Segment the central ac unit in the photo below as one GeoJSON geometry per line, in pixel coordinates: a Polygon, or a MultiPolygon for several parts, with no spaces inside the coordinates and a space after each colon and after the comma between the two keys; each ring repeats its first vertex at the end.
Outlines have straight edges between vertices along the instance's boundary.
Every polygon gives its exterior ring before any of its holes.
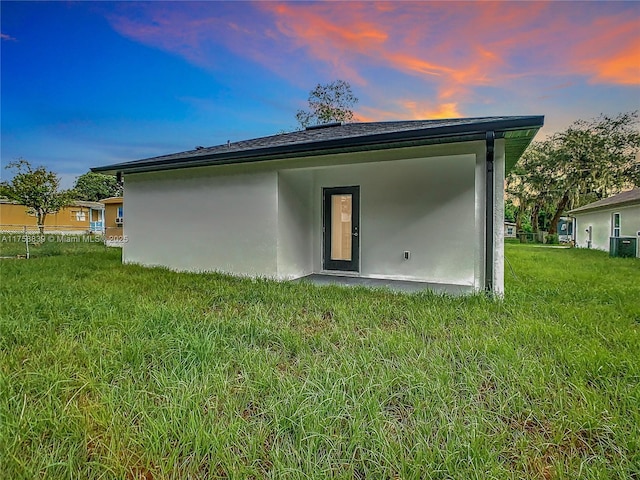
{"type": "Polygon", "coordinates": [[[609,252],[611,257],[636,257],[637,239],[634,237],[610,237],[610,248],[609,252]]]}

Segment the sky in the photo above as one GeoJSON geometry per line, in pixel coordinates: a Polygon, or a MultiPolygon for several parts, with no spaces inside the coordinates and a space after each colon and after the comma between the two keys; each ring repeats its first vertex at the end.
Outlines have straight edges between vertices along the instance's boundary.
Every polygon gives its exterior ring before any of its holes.
{"type": "Polygon", "coordinates": [[[383,121],[507,115],[545,115],[545,125],[538,139],[568,127],[573,121],[640,109],[640,2],[343,2],[89,2],[0,2],[1,177],[8,180],[13,174],[3,167],[20,157],[59,173],[66,189],[93,166],[139,159],[279,133],[296,129],[295,112],[306,107],[310,89],[340,78],[349,82],[359,101],[354,110],[358,121],[383,121]]]}

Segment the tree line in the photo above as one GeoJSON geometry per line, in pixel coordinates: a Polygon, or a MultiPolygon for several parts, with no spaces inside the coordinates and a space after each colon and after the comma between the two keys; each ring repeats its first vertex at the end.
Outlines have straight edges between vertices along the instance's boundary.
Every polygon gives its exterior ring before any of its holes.
{"type": "Polygon", "coordinates": [[[638,129],[638,110],[612,116],[602,115],[590,120],[577,120],[568,128],[541,141],[532,142],[506,179],[506,197],[505,218],[516,222],[518,232],[525,230],[536,232],[543,230],[556,235],[559,218],[570,210],[613,195],[627,189],[640,186],[640,133],[638,129]]]}

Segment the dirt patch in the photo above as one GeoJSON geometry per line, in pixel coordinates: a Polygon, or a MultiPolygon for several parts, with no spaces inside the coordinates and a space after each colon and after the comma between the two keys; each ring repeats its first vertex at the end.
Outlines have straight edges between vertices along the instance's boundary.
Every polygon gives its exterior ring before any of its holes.
{"type": "Polygon", "coordinates": [[[540,419],[533,417],[510,417],[502,420],[512,432],[513,441],[512,446],[506,454],[508,461],[514,470],[524,470],[523,474],[527,478],[548,480],[556,477],[557,465],[566,466],[565,471],[570,475],[578,472],[572,472],[571,464],[575,464],[577,458],[586,461],[591,458],[598,456],[610,459],[619,454],[619,448],[615,447],[611,434],[605,430],[564,430],[560,436],[549,419],[540,419]],[[520,444],[521,448],[517,451],[515,444],[520,444]]]}

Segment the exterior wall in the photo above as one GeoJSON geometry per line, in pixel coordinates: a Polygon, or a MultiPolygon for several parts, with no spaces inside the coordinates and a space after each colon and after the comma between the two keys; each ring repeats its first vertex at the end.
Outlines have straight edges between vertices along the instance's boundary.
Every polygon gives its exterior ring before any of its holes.
{"type": "Polygon", "coordinates": [[[298,278],[313,273],[313,172],[309,170],[293,170],[291,171],[282,171],[278,173],[278,268],[277,276],[281,279],[289,279],[298,278]]]}
{"type": "Polygon", "coordinates": [[[360,185],[360,275],[366,277],[424,281],[475,286],[475,213],[474,209],[475,195],[474,183],[476,155],[469,155],[415,159],[334,167],[315,171],[315,226],[314,271],[322,271],[322,230],[320,201],[323,187],[360,185]],[[403,253],[411,251],[409,260],[404,260],[403,253]]]}
{"type": "MultiPolygon", "coordinates": [[[[48,214],[45,219],[45,232],[79,233],[85,233],[89,231],[90,225],[90,208],[82,206],[69,206],[61,209],[58,213],[52,214],[48,214]],[[80,212],[79,216],[76,214],[80,212]]],[[[36,216],[27,213],[28,209],[23,205],[8,203],[0,203],[0,230],[5,231],[23,231],[26,225],[28,231],[36,232],[38,228],[36,216]]]]}
{"type": "Polygon", "coordinates": [[[118,215],[118,208],[123,206],[123,201],[106,203],[105,204],[105,235],[108,237],[121,237],[123,234],[123,226],[116,223],[116,219],[118,215]]]}
{"type": "Polygon", "coordinates": [[[177,270],[200,271],[218,271],[243,275],[275,277],[277,273],[277,173],[256,169],[251,173],[243,166],[207,167],[194,169],[127,175],[125,189],[126,208],[124,226],[123,262],[150,265],[162,265],[177,270]]]}
{"type": "MultiPolygon", "coordinates": [[[[360,246],[360,275],[365,277],[424,281],[465,286],[478,291],[484,286],[485,192],[485,141],[342,154],[241,165],[220,166],[127,175],[125,187],[126,209],[123,261],[194,271],[216,270],[235,274],[290,279],[322,271],[322,188],[359,184],[361,197],[360,246]],[[403,260],[406,249],[411,252],[410,260],[403,260]]],[[[504,141],[498,139],[495,146],[496,177],[494,196],[495,213],[494,290],[499,294],[504,290],[503,213],[504,141]]]]}
{"type": "Polygon", "coordinates": [[[591,226],[592,228],[592,243],[591,248],[607,251],[609,251],[609,239],[612,234],[612,213],[620,213],[621,225],[621,236],[637,237],[640,244],[640,237],[637,236],[640,231],[640,205],[613,207],[601,210],[575,214],[576,224],[576,246],[584,248],[588,248],[588,234],[586,230],[591,226]]]}

